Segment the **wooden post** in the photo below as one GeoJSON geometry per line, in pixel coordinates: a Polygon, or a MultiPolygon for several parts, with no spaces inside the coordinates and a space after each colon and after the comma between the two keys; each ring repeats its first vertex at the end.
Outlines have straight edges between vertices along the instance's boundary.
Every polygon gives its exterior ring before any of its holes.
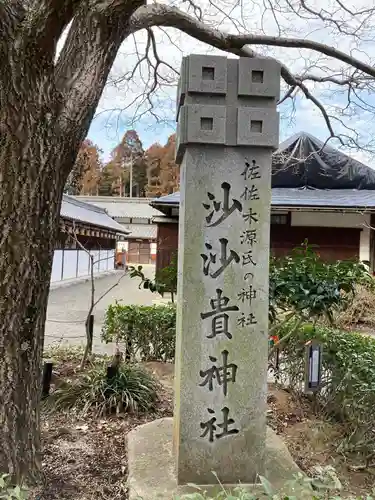
{"type": "Polygon", "coordinates": [[[118,371],[118,367],[116,366],[108,366],[107,369],[107,375],[106,373],[107,381],[108,385],[110,385],[112,381],[116,378],[118,371]]]}
{"type": "Polygon", "coordinates": [[[53,363],[51,362],[45,362],[43,368],[42,390],[42,399],[46,399],[49,395],[52,376],[53,363]]]}
{"type": "Polygon", "coordinates": [[[133,331],[133,329],[132,325],[129,325],[126,339],[125,358],[125,362],[129,363],[131,360],[131,354],[132,342],[131,338],[133,331]]]}

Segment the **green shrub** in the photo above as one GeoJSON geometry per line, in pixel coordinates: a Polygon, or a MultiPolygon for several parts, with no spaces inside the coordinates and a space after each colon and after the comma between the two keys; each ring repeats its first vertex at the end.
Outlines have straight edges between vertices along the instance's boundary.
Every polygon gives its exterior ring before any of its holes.
{"type": "Polygon", "coordinates": [[[147,289],[154,293],[159,293],[163,297],[165,293],[171,293],[171,301],[174,302],[174,296],[177,291],[177,256],[174,254],[169,265],[157,271],[155,275],[155,279],[153,280],[144,275],[142,266],[136,266],[138,267],[130,266],[129,269],[131,278],[139,278],[140,280],[139,288],[147,289]]]}
{"type": "Polygon", "coordinates": [[[291,255],[281,259],[270,258],[270,317],[271,321],[275,320],[278,309],[291,310],[307,318],[317,318],[325,315],[333,323],[333,313],[335,309],[347,307],[355,293],[355,285],[361,284],[373,289],[375,282],[362,263],[351,261],[339,261],[332,263],[323,261],[313,248],[306,241],[301,247],[294,249],[291,255]]]}
{"type": "Polygon", "coordinates": [[[9,500],[27,500],[27,488],[18,486],[13,487],[10,483],[10,476],[7,474],[0,474],[0,499],[9,500]]]}
{"type": "Polygon", "coordinates": [[[297,392],[301,390],[305,371],[305,344],[308,340],[315,339],[323,344],[323,354],[322,365],[323,373],[321,389],[314,395],[317,406],[327,415],[333,417],[344,423],[347,438],[342,444],[342,448],[351,451],[358,451],[369,457],[375,453],[375,412],[375,339],[360,334],[340,331],[325,327],[308,324],[300,326],[297,332],[290,337],[286,336],[291,329],[291,324],[285,324],[278,332],[283,346],[279,371],[278,375],[293,389],[297,392]]]}
{"type": "Polygon", "coordinates": [[[144,306],[122,305],[117,303],[108,307],[106,312],[105,321],[102,332],[102,339],[106,342],[124,342],[127,346],[131,360],[139,359],[143,361],[159,360],[160,361],[169,361],[174,359],[176,328],[176,309],[174,305],[144,306]]]}
{"type": "Polygon", "coordinates": [[[120,364],[116,377],[107,381],[106,363],[97,363],[84,372],[79,374],[77,378],[67,382],[52,393],[46,401],[46,405],[53,410],[65,410],[74,408],[83,416],[92,410],[97,417],[110,413],[132,412],[149,412],[154,411],[159,385],[152,375],[142,368],[134,365],[120,364]]]}

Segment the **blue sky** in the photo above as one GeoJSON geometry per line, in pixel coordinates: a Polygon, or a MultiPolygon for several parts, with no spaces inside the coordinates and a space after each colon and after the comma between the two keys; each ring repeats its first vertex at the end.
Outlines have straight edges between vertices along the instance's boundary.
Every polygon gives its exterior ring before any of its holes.
{"type": "Polygon", "coordinates": [[[111,152],[120,141],[127,129],[136,129],[143,144],[145,150],[153,143],[158,142],[164,145],[171,134],[175,132],[175,123],[172,118],[168,123],[157,124],[151,117],[147,117],[132,126],[132,124],[118,113],[110,113],[103,112],[99,116],[95,117],[91,125],[88,137],[103,150],[103,159],[108,160],[111,152]]]}
{"type": "MultiPolygon", "coordinates": [[[[174,112],[170,111],[170,119],[159,123],[150,115],[146,115],[133,125],[126,113],[103,111],[94,118],[88,136],[103,152],[102,156],[104,161],[108,161],[111,152],[120,141],[126,130],[134,128],[137,132],[142,141],[144,149],[156,142],[164,145],[171,134],[175,132],[174,112]]],[[[327,140],[328,132],[319,110],[311,103],[303,98],[296,98],[295,111],[292,118],[290,106],[283,106],[280,110],[280,142],[300,131],[308,132],[323,141],[327,140]]],[[[372,116],[363,116],[361,120],[357,120],[358,130],[362,130],[363,137],[367,130],[371,135],[373,129],[372,116]]],[[[349,151],[350,154],[371,167],[373,162],[369,155],[361,151],[349,151]]],[[[343,99],[336,97],[333,104],[338,108],[344,105],[343,99]]],[[[367,101],[375,106],[375,97],[370,97],[367,101]]],[[[338,141],[332,141],[331,146],[339,147],[338,141]]]]}
{"type": "MultiPolygon", "coordinates": [[[[133,124],[130,117],[144,113],[144,108],[139,103],[154,83],[152,71],[148,62],[139,63],[140,57],[146,50],[147,34],[143,31],[127,39],[120,49],[98,108],[98,115],[94,118],[88,135],[103,151],[104,161],[109,158],[111,150],[118,144],[127,129],[136,129],[145,149],[155,142],[165,143],[169,135],[175,131],[174,115],[176,87],[170,84],[176,80],[174,69],[180,68],[182,56],[192,53],[227,55],[176,30],[167,28],[163,30],[155,28],[154,32],[160,57],[169,65],[158,68],[163,78],[170,83],[158,88],[153,96],[154,110],[163,120],[160,124],[149,114],[143,114],[142,119],[133,124]]],[[[325,43],[372,64],[375,47],[372,33],[367,33],[367,25],[362,23],[362,17],[347,17],[345,10],[339,14],[346,20],[348,29],[363,29],[363,39],[338,33],[334,25],[325,23],[319,18],[303,17],[290,13],[286,0],[281,0],[277,26],[271,12],[263,1],[242,2],[244,11],[232,13],[230,2],[219,0],[212,2],[201,0],[200,4],[209,20],[214,21],[224,31],[235,32],[241,22],[240,32],[275,35],[281,34],[288,37],[305,38],[325,43]],[[232,14],[220,21],[221,13],[229,9],[232,14]],[[281,14],[281,6],[289,15],[281,14]]],[[[329,114],[333,115],[332,122],[336,133],[352,135],[359,131],[361,144],[365,145],[375,139],[374,128],[375,96],[364,95],[366,103],[374,106],[374,113],[353,107],[346,111],[344,122],[340,123],[347,101],[347,95],[341,93],[344,87],[308,82],[307,86],[313,95],[322,103],[329,114]],[[355,130],[349,132],[347,126],[355,130]]],[[[318,77],[333,75],[339,78],[346,78],[354,70],[343,63],[311,50],[259,46],[255,48],[262,56],[274,56],[296,75],[312,74],[318,77]]],[[[305,131],[325,141],[329,135],[320,111],[313,103],[298,94],[293,111],[290,101],[280,107],[280,142],[299,131],[305,131]]],[[[363,151],[350,150],[350,154],[370,166],[375,163],[372,156],[363,151]]],[[[374,0],[348,0],[346,5],[360,9],[372,6],[374,0]]],[[[310,4],[318,10],[328,8],[326,0],[310,0],[310,4]]],[[[332,140],[331,145],[337,147],[339,143],[332,140]]],[[[178,5],[184,8],[183,2],[178,5]]]]}

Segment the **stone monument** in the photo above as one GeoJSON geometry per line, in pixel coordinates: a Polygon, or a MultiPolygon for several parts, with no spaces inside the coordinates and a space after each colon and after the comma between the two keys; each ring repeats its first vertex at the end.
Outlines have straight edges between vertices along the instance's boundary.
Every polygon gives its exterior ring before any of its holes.
{"type": "Polygon", "coordinates": [[[177,336],[175,378],[175,403],[172,452],[172,422],[166,418],[148,424],[129,434],[129,478],[130,498],[166,498],[180,486],[188,484],[209,485],[217,483],[213,471],[222,484],[255,484],[259,475],[269,475],[270,470],[275,469],[275,480],[282,480],[298,470],[284,446],[268,431],[266,440],[266,396],[267,386],[269,257],[271,178],[271,155],[278,145],[279,119],[276,107],[280,89],[280,65],[272,59],[230,59],[220,56],[191,55],[183,59],[177,99],[177,162],[181,164],[181,194],[179,224],[177,336]]]}
{"type": "Polygon", "coordinates": [[[192,55],[183,59],[177,104],[178,127],[177,142],[177,160],[181,165],[181,187],[179,233],[178,291],[174,443],[176,450],[178,484],[213,484],[215,471],[222,483],[255,483],[258,475],[264,473],[264,455],[266,436],[266,395],[268,340],[268,283],[271,181],[271,154],[278,147],[279,119],[276,107],[280,89],[280,67],[276,61],[269,59],[229,59],[225,57],[192,55]]]}

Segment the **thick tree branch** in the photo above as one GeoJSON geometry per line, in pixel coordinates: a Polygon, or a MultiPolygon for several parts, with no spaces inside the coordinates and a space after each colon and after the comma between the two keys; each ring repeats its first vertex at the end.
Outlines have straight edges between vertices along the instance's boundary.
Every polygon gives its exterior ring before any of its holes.
{"type": "Polygon", "coordinates": [[[131,31],[136,32],[142,29],[147,29],[156,26],[173,27],[203,42],[225,51],[231,51],[232,48],[228,42],[228,34],[208,26],[203,22],[183,12],[176,8],[165,5],[154,3],[137,9],[132,16],[129,23],[131,31]]]}
{"type": "Polygon", "coordinates": [[[353,86],[357,88],[361,88],[365,86],[374,81],[374,78],[366,75],[360,74],[358,77],[354,74],[346,78],[340,78],[333,76],[323,76],[319,77],[319,76],[307,73],[300,78],[305,81],[310,80],[319,83],[332,83],[339,86],[353,86]]]}
{"type": "Polygon", "coordinates": [[[140,7],[133,15],[131,21],[132,29],[136,31],[149,28],[153,26],[166,26],[173,27],[182,31],[199,40],[223,50],[232,52],[243,49],[247,45],[260,45],[309,49],[326,55],[333,58],[341,61],[357,69],[370,76],[375,78],[375,68],[339,50],[319,42],[309,40],[294,38],[275,37],[263,35],[233,35],[219,31],[209,27],[202,22],[181,11],[176,8],[158,4],[153,4],[140,7]]]}
{"type": "Polygon", "coordinates": [[[25,14],[25,10],[23,4],[21,0],[2,0],[0,3],[0,54],[4,53],[7,44],[11,43],[13,37],[15,32],[16,27],[18,26],[19,22],[23,20],[25,14]]]}
{"type": "MultiPolygon", "coordinates": [[[[245,44],[238,41],[243,39],[242,35],[230,35],[220,31],[208,27],[203,23],[187,14],[184,13],[175,8],[157,4],[140,7],[133,15],[130,22],[131,30],[134,32],[144,28],[148,29],[152,25],[174,27],[199,40],[224,51],[230,52],[242,57],[255,57],[257,54],[245,44]]],[[[299,87],[307,99],[311,100],[320,110],[325,121],[331,137],[335,137],[335,135],[329,116],[322,104],[309,90],[303,82],[303,78],[293,75],[285,65],[281,63],[281,75],[285,82],[292,87],[299,87]]]]}
{"type": "Polygon", "coordinates": [[[348,13],[352,16],[360,16],[365,14],[369,14],[375,11],[374,7],[364,9],[356,11],[354,11],[350,10],[348,6],[344,5],[344,3],[339,0],[336,0],[336,2],[344,11],[348,13]]]}
{"type": "Polygon", "coordinates": [[[82,142],[87,132],[119,48],[123,40],[129,34],[128,20],[137,7],[144,2],[140,0],[128,2],[104,2],[96,1],[96,8],[88,2],[82,2],[75,16],[66,41],[55,68],[55,78],[57,87],[64,97],[61,107],[59,126],[61,135],[67,134],[74,137],[74,147],[82,142]],[[119,3],[122,3],[122,12],[119,12],[119,3]]]}
{"type": "Polygon", "coordinates": [[[34,0],[30,3],[25,21],[25,29],[28,35],[28,39],[32,37],[36,47],[43,51],[45,56],[53,57],[57,43],[63,31],[72,19],[77,9],[83,0],[65,0],[62,2],[59,0],[34,0]]]}
{"type": "Polygon", "coordinates": [[[357,69],[370,76],[375,77],[375,69],[374,67],[363,62],[339,50],[319,42],[294,38],[275,37],[263,35],[228,35],[228,42],[231,47],[236,48],[241,48],[246,45],[261,45],[283,47],[309,49],[326,55],[333,58],[341,61],[357,69]]]}

